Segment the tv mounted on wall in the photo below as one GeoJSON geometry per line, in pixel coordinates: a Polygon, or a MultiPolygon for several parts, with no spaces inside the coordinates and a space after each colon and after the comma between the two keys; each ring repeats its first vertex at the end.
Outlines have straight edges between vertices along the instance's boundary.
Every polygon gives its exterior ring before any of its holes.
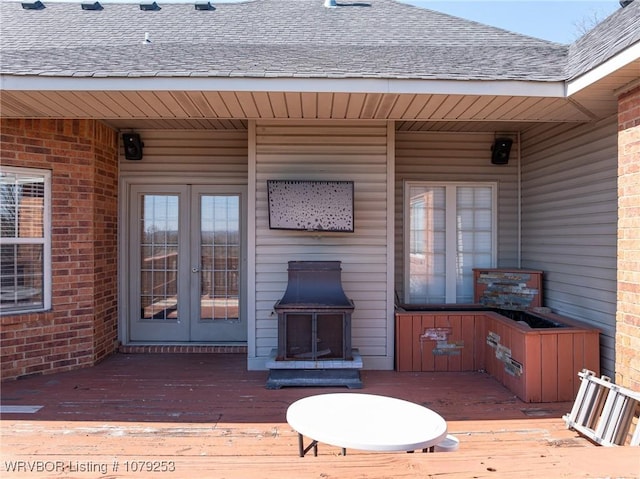
{"type": "Polygon", "coordinates": [[[269,228],[275,229],[333,232],[354,232],[354,181],[290,180],[267,180],[269,216],[269,228]]]}

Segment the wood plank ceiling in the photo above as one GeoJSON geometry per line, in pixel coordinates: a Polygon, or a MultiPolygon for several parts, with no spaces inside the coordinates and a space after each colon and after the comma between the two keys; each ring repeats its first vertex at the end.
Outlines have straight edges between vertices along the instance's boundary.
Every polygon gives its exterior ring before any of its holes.
{"type": "Polygon", "coordinates": [[[140,128],[246,128],[247,119],[355,119],[378,120],[392,119],[402,121],[401,129],[422,129],[423,122],[450,123],[442,128],[451,129],[451,122],[558,122],[583,122],[592,119],[581,109],[567,99],[505,96],[351,93],[204,91],[4,91],[1,100],[2,116],[7,117],[52,118],[90,118],[101,119],[116,128],[127,128],[133,126],[140,128]]]}

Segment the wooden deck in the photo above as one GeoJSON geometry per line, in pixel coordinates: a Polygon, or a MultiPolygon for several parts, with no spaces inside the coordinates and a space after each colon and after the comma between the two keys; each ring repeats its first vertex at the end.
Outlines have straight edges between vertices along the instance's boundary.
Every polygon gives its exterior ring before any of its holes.
{"type": "Polygon", "coordinates": [[[565,427],[562,415],[570,411],[572,403],[523,403],[485,373],[425,373],[382,371],[363,371],[364,389],[350,391],[344,388],[289,388],[266,390],[266,372],[246,371],[246,357],[240,354],[116,354],[93,368],[53,375],[34,377],[2,383],[2,406],[39,405],[44,407],[35,414],[3,414],[0,476],[26,478],[65,477],[71,478],[122,477],[246,479],[356,478],[640,478],[640,453],[637,447],[599,447],[565,427]],[[457,452],[417,453],[379,453],[350,450],[342,457],[339,448],[320,444],[318,456],[298,457],[297,435],[284,420],[287,407],[300,397],[329,392],[362,392],[392,396],[422,404],[440,413],[448,421],[449,431],[461,441],[457,452]]]}

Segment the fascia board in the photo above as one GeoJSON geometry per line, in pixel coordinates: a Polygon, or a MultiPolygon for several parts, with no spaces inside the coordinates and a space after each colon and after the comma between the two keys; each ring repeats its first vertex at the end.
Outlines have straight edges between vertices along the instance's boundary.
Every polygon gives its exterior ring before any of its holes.
{"type": "Polygon", "coordinates": [[[451,95],[486,95],[563,98],[565,94],[565,85],[564,81],[546,82],[525,81],[433,80],[393,79],[365,79],[299,78],[175,77],[71,77],[12,75],[0,75],[0,89],[8,91],[199,91],[321,92],[336,93],[444,94],[451,95]]]}
{"type": "Polygon", "coordinates": [[[588,72],[567,82],[567,96],[571,96],[576,93],[599,81],[618,70],[640,59],[640,42],[639,42],[619,53],[603,63],[594,68],[588,72]]]}

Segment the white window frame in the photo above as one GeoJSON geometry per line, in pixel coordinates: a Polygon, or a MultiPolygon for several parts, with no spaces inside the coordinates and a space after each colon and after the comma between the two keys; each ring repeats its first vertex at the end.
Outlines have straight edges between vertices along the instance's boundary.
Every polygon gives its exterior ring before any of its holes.
{"type": "Polygon", "coordinates": [[[403,199],[403,218],[404,232],[403,236],[404,254],[403,262],[404,302],[410,304],[411,219],[410,196],[411,187],[434,187],[445,188],[446,206],[445,230],[446,238],[445,270],[446,280],[445,291],[446,303],[457,303],[456,268],[457,251],[456,246],[456,193],[458,187],[490,187],[492,191],[491,232],[492,230],[491,247],[492,263],[490,267],[495,268],[497,264],[498,212],[498,182],[428,181],[405,181],[403,199]]]}
{"type": "Polygon", "coordinates": [[[9,308],[2,308],[0,315],[17,315],[50,310],[52,303],[52,275],[51,252],[51,199],[52,195],[51,186],[51,178],[52,174],[50,170],[30,168],[0,166],[0,171],[17,175],[34,176],[42,176],[44,180],[44,205],[43,234],[43,238],[0,238],[0,244],[6,245],[34,244],[43,245],[43,304],[41,307],[9,308]]]}

